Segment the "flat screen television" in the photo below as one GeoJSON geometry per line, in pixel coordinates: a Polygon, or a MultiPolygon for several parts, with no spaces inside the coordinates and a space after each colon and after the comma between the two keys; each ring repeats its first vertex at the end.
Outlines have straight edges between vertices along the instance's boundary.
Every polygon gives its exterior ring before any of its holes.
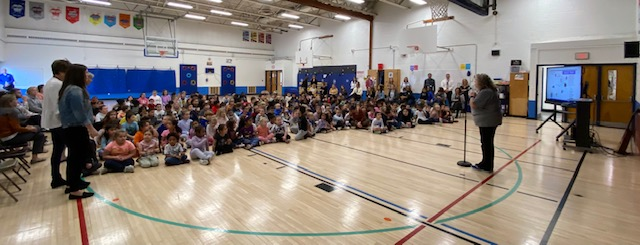
{"type": "Polygon", "coordinates": [[[565,66],[563,67],[547,68],[546,79],[546,103],[556,104],[563,103],[574,102],[581,97],[581,91],[582,87],[581,83],[582,79],[582,66],[565,66]]]}

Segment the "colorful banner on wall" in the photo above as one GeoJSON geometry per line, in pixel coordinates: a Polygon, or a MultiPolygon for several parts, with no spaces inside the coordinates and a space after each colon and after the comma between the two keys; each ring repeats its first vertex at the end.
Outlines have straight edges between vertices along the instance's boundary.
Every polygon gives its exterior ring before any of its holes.
{"type": "Polygon", "coordinates": [[[259,43],[265,43],[265,33],[259,33],[259,43]]]}
{"type": "Polygon", "coordinates": [[[10,15],[16,18],[21,18],[25,16],[25,1],[23,0],[11,0],[10,3],[10,7],[9,11],[10,15]]]}
{"type": "Polygon", "coordinates": [[[251,42],[256,42],[258,41],[257,32],[251,32],[251,42]]]}
{"type": "Polygon", "coordinates": [[[115,14],[105,14],[104,17],[104,22],[108,27],[112,27],[116,24],[117,20],[116,22],[117,19],[115,14]]]}
{"type": "Polygon", "coordinates": [[[60,7],[58,6],[50,6],[49,11],[51,18],[51,20],[56,21],[58,21],[62,12],[60,7]]]}
{"type": "Polygon", "coordinates": [[[80,15],[80,10],[78,7],[74,7],[66,6],[66,20],[73,24],[74,24],[79,21],[80,15]]]}
{"type": "Polygon", "coordinates": [[[95,26],[101,23],[102,21],[102,17],[101,13],[91,13],[89,16],[89,22],[95,26]]]}
{"type": "Polygon", "coordinates": [[[39,20],[44,19],[44,3],[40,2],[29,2],[29,13],[30,17],[36,20],[39,20]]]}
{"type": "Polygon", "coordinates": [[[144,26],[144,20],[142,16],[141,15],[137,15],[133,17],[133,26],[137,29],[139,30],[143,28],[144,26]]]}
{"type": "Polygon", "coordinates": [[[131,16],[128,14],[119,14],[119,25],[125,29],[127,29],[131,24],[131,16]]]}
{"type": "Polygon", "coordinates": [[[250,32],[248,31],[243,31],[243,41],[248,42],[250,41],[250,32]]]}
{"type": "Polygon", "coordinates": [[[267,44],[271,44],[272,42],[272,38],[271,34],[266,34],[266,42],[267,44]]]}

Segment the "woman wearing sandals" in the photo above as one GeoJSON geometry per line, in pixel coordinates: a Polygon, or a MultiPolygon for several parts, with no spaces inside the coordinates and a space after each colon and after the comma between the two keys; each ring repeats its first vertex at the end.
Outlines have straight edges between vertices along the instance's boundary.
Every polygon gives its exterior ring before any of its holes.
{"type": "Polygon", "coordinates": [[[19,112],[17,108],[17,100],[15,95],[11,94],[5,94],[0,97],[0,141],[4,145],[11,146],[15,145],[16,146],[23,145],[30,141],[33,141],[31,164],[43,161],[47,159],[37,157],[39,153],[44,153],[45,136],[38,127],[30,125],[23,127],[20,125],[20,121],[18,117],[19,112]]]}
{"type": "Polygon", "coordinates": [[[502,116],[500,102],[496,86],[488,75],[484,74],[477,74],[475,80],[475,90],[479,92],[471,91],[469,94],[472,113],[475,124],[479,127],[481,139],[481,145],[483,158],[481,162],[471,166],[473,169],[493,173],[494,163],[494,138],[497,127],[502,124],[502,116]]]}
{"type": "Polygon", "coordinates": [[[61,88],[59,92],[59,102],[58,106],[60,113],[60,118],[66,139],[68,149],[67,168],[67,181],[70,200],[91,197],[95,193],[83,192],[91,183],[81,180],[81,174],[86,162],[90,157],[91,148],[87,141],[88,137],[96,137],[98,134],[92,123],[93,117],[92,108],[86,86],[90,80],[86,79],[87,73],[87,67],[79,64],[72,64],[67,71],[61,88]]]}

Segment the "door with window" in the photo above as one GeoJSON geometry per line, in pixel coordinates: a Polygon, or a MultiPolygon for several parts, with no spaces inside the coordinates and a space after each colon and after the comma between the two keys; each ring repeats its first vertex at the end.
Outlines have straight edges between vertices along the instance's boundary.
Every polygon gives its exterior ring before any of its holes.
{"type": "Polygon", "coordinates": [[[600,81],[600,92],[597,99],[599,106],[598,114],[600,125],[615,127],[625,127],[631,117],[633,111],[635,72],[635,65],[605,65],[601,66],[600,81]]]}
{"type": "Polygon", "coordinates": [[[265,71],[265,89],[270,93],[277,92],[275,93],[282,94],[282,88],[281,83],[282,75],[282,71],[278,70],[279,71],[265,71]]]}

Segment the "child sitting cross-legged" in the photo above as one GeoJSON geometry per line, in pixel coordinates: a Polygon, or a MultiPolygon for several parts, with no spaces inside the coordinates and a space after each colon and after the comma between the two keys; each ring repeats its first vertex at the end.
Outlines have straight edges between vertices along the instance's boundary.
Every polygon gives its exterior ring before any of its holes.
{"type": "Polygon", "coordinates": [[[168,143],[164,146],[165,164],[168,166],[178,165],[190,162],[187,157],[185,153],[186,151],[184,147],[178,142],[180,137],[179,133],[169,133],[167,136],[168,143]]]}
{"type": "Polygon", "coordinates": [[[229,153],[233,152],[233,149],[235,145],[233,141],[228,133],[227,124],[220,124],[217,129],[215,135],[215,151],[216,155],[220,155],[225,153],[229,153]]]}
{"type": "Polygon", "coordinates": [[[209,151],[209,144],[208,139],[205,132],[205,128],[198,124],[194,129],[195,135],[188,140],[187,142],[191,147],[190,155],[192,160],[200,159],[200,164],[204,165],[208,165],[213,157],[214,156],[214,152],[209,151]]]}
{"type": "Polygon", "coordinates": [[[103,158],[105,159],[104,168],[101,170],[101,174],[105,174],[109,172],[117,172],[134,173],[134,162],[133,158],[136,153],[136,149],[132,142],[127,140],[127,132],[123,130],[118,130],[115,134],[115,140],[108,144],[103,153],[103,158]]]}
{"type": "Polygon", "coordinates": [[[382,117],[382,113],[381,112],[377,112],[375,113],[375,117],[372,121],[371,126],[371,131],[376,134],[386,133],[387,132],[387,128],[384,121],[382,117]]]}
{"type": "Polygon", "coordinates": [[[259,140],[263,143],[265,144],[267,143],[271,143],[276,141],[275,136],[275,134],[271,133],[268,125],[268,120],[266,117],[262,117],[259,122],[259,124],[257,128],[257,132],[259,140]]]}
{"type": "Polygon", "coordinates": [[[157,155],[155,154],[160,153],[158,141],[156,136],[153,135],[155,130],[151,129],[147,129],[143,135],[143,140],[137,143],[137,145],[140,156],[138,162],[142,168],[155,167],[159,165],[159,160],[157,155]]]}
{"type": "Polygon", "coordinates": [[[276,116],[275,122],[271,127],[270,132],[274,134],[275,136],[275,140],[278,142],[283,142],[290,143],[290,137],[287,132],[287,127],[280,116],[276,116]]]}

